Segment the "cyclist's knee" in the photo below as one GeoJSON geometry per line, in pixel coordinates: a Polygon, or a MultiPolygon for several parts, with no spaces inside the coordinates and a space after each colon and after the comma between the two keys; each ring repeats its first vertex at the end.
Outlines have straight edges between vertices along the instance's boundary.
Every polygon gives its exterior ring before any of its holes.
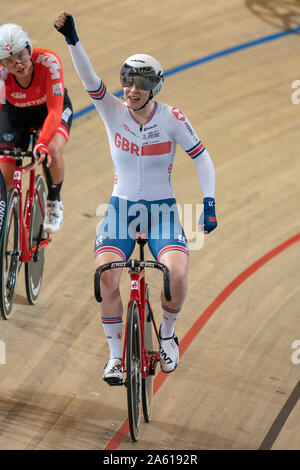
{"type": "Polygon", "coordinates": [[[14,165],[13,165],[9,163],[0,163],[0,169],[2,173],[6,186],[7,191],[9,191],[11,188],[13,183],[14,169],[14,165]]]}
{"type": "MultiPolygon", "coordinates": [[[[121,269],[113,269],[105,271],[101,274],[101,288],[106,290],[106,291],[111,293],[112,295],[117,293],[119,289],[120,280],[121,274],[121,269]]],[[[112,262],[121,261],[120,257],[114,253],[106,252],[105,253],[98,255],[95,260],[96,267],[112,262]]]]}
{"type": "Polygon", "coordinates": [[[63,157],[63,153],[66,142],[64,138],[59,134],[56,134],[49,144],[48,147],[49,151],[51,154],[53,160],[55,161],[59,161],[64,158],[63,157]]]}
{"type": "Polygon", "coordinates": [[[188,273],[188,265],[189,259],[187,255],[183,253],[176,251],[171,251],[161,255],[160,262],[166,265],[170,272],[170,276],[171,282],[186,282],[188,273]]]}
{"type": "Polygon", "coordinates": [[[109,270],[102,273],[101,278],[101,290],[105,289],[105,291],[114,297],[118,294],[119,290],[120,280],[120,274],[119,270],[115,269],[111,270],[109,270]]]}
{"type": "Polygon", "coordinates": [[[63,158],[63,152],[61,148],[55,145],[49,145],[49,151],[51,155],[53,163],[61,161],[63,158]]]}
{"type": "Polygon", "coordinates": [[[186,286],[187,284],[188,277],[187,275],[187,271],[182,269],[182,268],[176,266],[176,267],[173,266],[169,268],[171,286],[178,288],[178,289],[186,286]]]}

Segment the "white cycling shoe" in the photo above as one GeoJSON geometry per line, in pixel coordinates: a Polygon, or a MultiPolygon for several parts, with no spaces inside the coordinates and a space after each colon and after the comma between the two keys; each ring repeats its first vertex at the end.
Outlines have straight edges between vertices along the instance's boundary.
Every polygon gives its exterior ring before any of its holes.
{"type": "Polygon", "coordinates": [[[160,345],[159,350],[161,370],[166,373],[169,373],[175,370],[178,365],[179,361],[179,354],[178,339],[174,332],[173,336],[168,338],[161,338],[159,331],[160,345]]]}
{"type": "Polygon", "coordinates": [[[118,384],[122,382],[123,378],[122,360],[118,358],[114,359],[110,359],[104,368],[103,380],[109,384],[118,384]]]}
{"type": "Polygon", "coordinates": [[[64,209],[62,201],[57,201],[59,200],[53,201],[47,200],[46,208],[45,209],[44,230],[49,233],[54,233],[58,231],[62,227],[63,221],[63,209],[64,209]]]}

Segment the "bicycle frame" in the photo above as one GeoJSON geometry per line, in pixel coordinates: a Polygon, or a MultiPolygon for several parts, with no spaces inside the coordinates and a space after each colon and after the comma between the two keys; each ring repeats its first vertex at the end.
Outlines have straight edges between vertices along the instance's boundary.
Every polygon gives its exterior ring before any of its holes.
{"type": "MultiPolygon", "coordinates": [[[[158,351],[154,354],[149,351],[145,348],[145,307],[147,303],[149,311],[152,316],[152,322],[158,342],[159,342],[159,336],[158,331],[153,314],[150,304],[149,299],[146,298],[145,294],[146,288],[145,271],[144,267],[139,268],[133,268],[129,271],[131,280],[131,289],[130,298],[128,303],[127,312],[129,305],[132,300],[136,301],[138,305],[141,337],[142,368],[142,378],[149,376],[151,367],[154,361],[160,357],[158,351]]],[[[125,366],[126,346],[127,324],[128,313],[126,319],[126,323],[122,362],[123,371],[127,372],[125,366]]]]}
{"type": "MultiPolygon", "coordinates": [[[[13,151],[3,151],[4,155],[1,160],[4,163],[10,163],[15,165],[12,187],[17,189],[20,203],[19,208],[20,236],[19,242],[20,250],[20,261],[25,263],[31,261],[33,256],[42,248],[48,245],[49,241],[49,235],[48,233],[45,239],[41,239],[42,234],[41,232],[39,242],[34,244],[30,250],[29,245],[29,234],[32,210],[34,196],[37,195],[38,201],[43,217],[45,216],[44,211],[39,192],[35,186],[36,164],[32,152],[23,152],[17,150],[13,151]],[[24,209],[24,213],[22,213],[23,209],[23,197],[22,182],[23,174],[30,171],[29,178],[29,186],[27,190],[24,209]],[[22,162],[25,157],[31,157],[32,162],[23,167],[22,162]]],[[[35,136],[34,134],[33,137],[32,147],[34,146],[35,136]]]]}
{"type": "MultiPolygon", "coordinates": [[[[153,352],[145,350],[145,340],[144,336],[145,326],[145,305],[147,304],[150,313],[157,338],[159,338],[159,335],[149,300],[145,296],[146,287],[145,276],[145,268],[154,268],[163,271],[164,287],[165,296],[168,301],[171,300],[170,285],[170,277],[168,268],[164,264],[153,261],[144,261],[144,253],[143,248],[147,241],[146,239],[138,239],[137,241],[140,245],[140,260],[131,260],[123,262],[114,262],[105,264],[97,268],[94,277],[94,287],[95,297],[98,302],[102,301],[100,286],[100,278],[102,273],[107,270],[117,268],[130,268],[129,272],[131,280],[131,291],[128,306],[133,299],[138,303],[141,335],[142,365],[142,378],[147,377],[149,375],[152,364],[156,360],[156,356],[153,352]]],[[[127,326],[128,308],[127,306],[126,325],[123,350],[122,365],[125,371],[126,339],[127,326]]]]}

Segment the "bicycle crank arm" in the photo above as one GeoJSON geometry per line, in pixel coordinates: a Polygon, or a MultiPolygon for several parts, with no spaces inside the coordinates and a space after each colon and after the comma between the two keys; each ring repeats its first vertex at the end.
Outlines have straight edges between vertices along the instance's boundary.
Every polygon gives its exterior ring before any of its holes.
{"type": "Polygon", "coordinates": [[[6,251],[6,255],[9,256],[18,256],[18,257],[22,256],[23,252],[19,251],[6,251]]]}

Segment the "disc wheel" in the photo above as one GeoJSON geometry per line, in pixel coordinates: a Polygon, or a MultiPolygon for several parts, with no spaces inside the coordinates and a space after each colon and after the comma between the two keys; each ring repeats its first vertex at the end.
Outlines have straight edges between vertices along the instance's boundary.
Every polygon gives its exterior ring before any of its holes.
{"type": "MultiPolygon", "coordinates": [[[[42,279],[44,267],[45,255],[45,250],[41,249],[39,252],[38,260],[35,260],[33,256],[30,262],[25,263],[25,279],[26,293],[29,304],[35,304],[41,289],[42,279]]],[[[37,242],[40,237],[44,238],[43,226],[44,218],[42,210],[39,201],[38,194],[35,192],[33,200],[32,210],[29,234],[29,245],[30,251],[37,242]]],[[[41,204],[43,208],[45,212],[46,200],[46,186],[43,178],[41,175],[37,175],[35,181],[35,187],[39,193],[41,204]]]]}

